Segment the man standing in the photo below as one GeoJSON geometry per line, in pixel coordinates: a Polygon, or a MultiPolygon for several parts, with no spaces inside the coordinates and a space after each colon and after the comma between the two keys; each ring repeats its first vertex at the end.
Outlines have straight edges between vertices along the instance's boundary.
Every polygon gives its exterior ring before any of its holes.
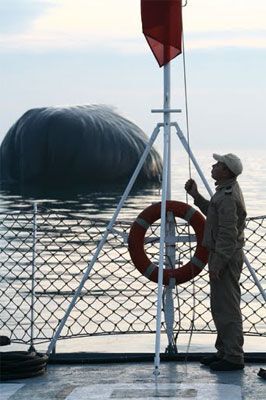
{"type": "Polygon", "coordinates": [[[223,155],[212,154],[216,162],[212,167],[211,176],[215,180],[216,192],[209,201],[202,197],[197,188],[195,181],[191,179],[186,182],[185,187],[186,191],[194,198],[194,202],[207,217],[204,232],[203,244],[209,251],[208,266],[209,264],[211,310],[217,333],[217,337],[215,345],[217,352],[214,356],[205,357],[201,360],[202,364],[210,366],[211,370],[222,371],[240,370],[244,368],[243,338],[242,317],[240,307],[241,294],[239,282],[243,264],[244,231],[246,214],[245,204],[241,190],[236,179],[243,169],[241,161],[236,155],[230,153],[223,155]]]}

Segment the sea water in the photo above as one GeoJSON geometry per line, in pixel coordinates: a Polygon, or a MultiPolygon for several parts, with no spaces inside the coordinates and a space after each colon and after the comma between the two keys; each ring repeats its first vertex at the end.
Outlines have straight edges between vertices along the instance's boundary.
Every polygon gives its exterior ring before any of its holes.
{"type": "MultiPolygon", "coordinates": [[[[2,210],[19,209],[23,212],[25,205],[31,203],[43,204],[48,207],[71,211],[79,211],[92,218],[97,217],[111,218],[127,184],[122,185],[110,185],[104,188],[96,186],[93,190],[85,187],[81,189],[61,190],[43,194],[25,193],[24,194],[5,191],[0,191],[0,206],[2,210]]],[[[248,217],[266,215],[266,175],[265,150],[240,150],[236,153],[243,161],[244,169],[243,173],[238,179],[245,198],[248,217]]],[[[127,351],[130,341],[130,351],[136,352],[147,351],[154,351],[154,335],[127,335],[112,337],[94,337],[62,341],[58,342],[57,351],[118,351],[127,351]]],[[[192,199],[187,196],[184,189],[185,181],[191,177],[197,181],[200,192],[208,199],[209,195],[192,162],[180,145],[178,148],[172,149],[171,162],[171,199],[179,201],[193,203],[192,199]]],[[[134,220],[141,210],[153,203],[161,200],[162,192],[160,185],[150,185],[146,187],[134,188],[126,200],[117,219],[134,220]]],[[[206,149],[192,151],[204,175],[214,192],[215,187],[210,174],[212,164],[216,162],[212,157],[212,152],[206,149]]],[[[212,351],[215,338],[215,335],[197,335],[193,334],[190,351],[212,351]]],[[[265,351],[265,338],[246,338],[245,351],[265,351]]],[[[178,344],[179,351],[186,350],[188,342],[188,335],[181,335],[178,344]]],[[[162,349],[168,345],[166,335],[162,335],[162,349]]],[[[215,149],[216,153],[224,154],[224,152],[215,149]]]]}
{"type": "MultiPolygon", "coordinates": [[[[36,200],[38,203],[52,206],[55,205],[62,208],[80,210],[86,212],[90,215],[102,217],[110,217],[112,216],[127,185],[127,181],[125,184],[110,184],[104,187],[95,185],[93,189],[89,187],[75,188],[71,187],[42,193],[39,187],[36,193],[32,189],[30,192],[21,190],[16,192],[12,192],[5,190],[0,191],[0,205],[1,209],[7,209],[14,206],[23,208],[23,203],[36,200]]],[[[244,168],[243,173],[238,177],[238,181],[242,189],[244,195],[248,217],[260,216],[266,214],[266,149],[256,150],[240,150],[236,153],[242,160],[244,168]]],[[[206,198],[210,197],[193,163],[185,151],[182,148],[172,149],[171,162],[171,199],[174,200],[188,202],[193,205],[193,199],[187,197],[184,187],[185,181],[191,177],[197,182],[199,190],[206,198]]],[[[127,199],[124,206],[121,210],[120,216],[133,217],[139,211],[150,205],[152,202],[161,201],[162,191],[158,184],[140,188],[134,187],[127,199]]],[[[207,149],[192,151],[200,168],[213,192],[215,191],[215,186],[211,176],[211,166],[216,162],[212,157],[212,152],[207,149]]],[[[223,152],[216,151],[218,153],[223,154],[223,152]]]]}

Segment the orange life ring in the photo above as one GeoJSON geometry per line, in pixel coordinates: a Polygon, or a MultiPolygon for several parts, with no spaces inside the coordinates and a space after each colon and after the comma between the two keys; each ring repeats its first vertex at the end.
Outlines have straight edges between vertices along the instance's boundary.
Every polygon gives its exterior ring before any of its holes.
{"type": "MultiPolygon", "coordinates": [[[[197,211],[192,207],[185,203],[174,201],[166,201],[166,210],[173,212],[174,216],[179,217],[187,221],[193,228],[195,232],[197,241],[197,245],[195,253],[191,260],[185,265],[176,269],[163,269],[163,284],[168,286],[170,278],[175,278],[175,284],[180,284],[188,281],[199,274],[207,263],[208,257],[207,249],[201,245],[202,241],[205,222],[205,218],[197,211]]],[[[161,217],[161,201],[148,207],[141,212],[131,227],[128,239],[128,247],[131,258],[134,264],[139,271],[151,281],[158,282],[158,273],[159,269],[157,265],[151,262],[147,256],[144,249],[144,244],[145,234],[150,225],[161,217]]]]}

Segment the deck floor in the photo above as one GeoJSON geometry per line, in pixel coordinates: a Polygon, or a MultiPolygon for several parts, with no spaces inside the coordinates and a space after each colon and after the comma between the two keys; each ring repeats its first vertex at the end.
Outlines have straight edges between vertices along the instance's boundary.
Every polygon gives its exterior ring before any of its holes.
{"type": "Polygon", "coordinates": [[[153,373],[154,369],[153,363],[147,362],[143,363],[86,365],[48,365],[47,372],[42,376],[28,379],[12,381],[0,384],[0,400],[92,400],[121,399],[142,400],[163,399],[174,400],[179,399],[218,400],[266,400],[266,381],[257,376],[260,367],[265,368],[265,364],[246,364],[244,371],[224,372],[211,372],[208,367],[201,366],[199,362],[162,362],[160,366],[160,374],[156,381],[153,373]]]}

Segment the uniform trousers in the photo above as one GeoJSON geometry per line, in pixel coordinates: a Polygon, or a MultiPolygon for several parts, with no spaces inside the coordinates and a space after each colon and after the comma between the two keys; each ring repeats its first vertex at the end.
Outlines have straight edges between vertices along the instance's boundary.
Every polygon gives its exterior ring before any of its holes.
{"type": "MultiPolygon", "coordinates": [[[[215,345],[217,352],[217,356],[222,358],[230,362],[240,364],[244,364],[244,360],[243,345],[244,341],[243,334],[242,318],[240,306],[241,296],[239,281],[243,265],[243,249],[236,251],[225,268],[221,271],[221,275],[220,279],[210,279],[210,289],[211,309],[212,315],[217,331],[217,339],[215,345]]],[[[213,252],[210,252],[209,257],[209,269],[211,270],[215,269],[215,265],[212,265],[213,252]]]]}

